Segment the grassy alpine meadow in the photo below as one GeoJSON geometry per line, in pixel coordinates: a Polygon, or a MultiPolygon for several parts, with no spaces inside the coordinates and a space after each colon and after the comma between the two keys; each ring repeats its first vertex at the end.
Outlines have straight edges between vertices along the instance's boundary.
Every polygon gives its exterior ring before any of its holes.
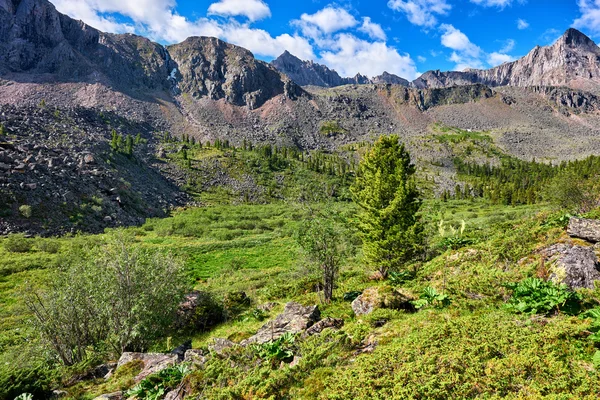
{"type": "MultiPolygon", "coordinates": [[[[424,203],[421,212],[428,235],[428,252],[406,269],[415,273],[409,280],[394,274],[385,281],[371,281],[363,263],[360,242],[352,228],[346,234],[347,255],[340,270],[331,303],[323,303],[315,287],[320,278],[307,267],[295,237],[299,222],[326,205],[281,203],[262,205],[224,205],[175,211],[170,218],[149,220],[141,227],[125,229],[140,248],[171,254],[183,263],[190,287],[212,293],[221,303],[234,293],[244,292],[251,300],[227,319],[200,333],[176,333],[155,342],[149,350],[163,352],[191,338],[193,348],[204,348],[217,336],[238,342],[252,335],[265,321],[277,315],[288,300],[320,305],[322,315],[345,319],[344,328],[291,344],[291,351],[301,359],[295,367],[281,367],[277,361],[264,362],[250,349],[230,349],[226,358],[213,358],[202,368],[184,377],[190,390],[204,398],[502,398],[596,398],[599,374],[594,364],[594,341],[589,339],[591,319],[561,314],[534,316],[512,312],[505,307],[511,293],[505,284],[540,275],[540,259],[535,250],[565,238],[560,218],[539,206],[496,206],[484,200],[430,201],[424,203]],[[374,286],[398,288],[419,299],[429,288],[449,299],[413,313],[383,309],[362,317],[355,317],[346,294],[374,286]],[[272,310],[259,312],[258,305],[274,302],[272,310]],[[372,343],[373,349],[364,351],[372,343]]],[[[103,359],[101,351],[85,363],[66,368],[38,347],[38,339],[31,327],[31,316],[21,297],[32,285],[41,288],[52,280],[53,274],[79,248],[107,241],[105,235],[83,235],[51,239],[12,237],[2,240],[0,289],[2,362],[0,379],[3,398],[16,397],[14,384],[31,393],[46,393],[51,388],[64,388],[69,398],[89,398],[130,385],[136,370],[124,371],[108,380],[93,380],[68,386],[69,378],[103,359]]],[[[352,203],[336,203],[333,210],[351,224],[357,212],[352,203]]],[[[587,303],[598,303],[599,290],[581,293],[587,303]]]]}

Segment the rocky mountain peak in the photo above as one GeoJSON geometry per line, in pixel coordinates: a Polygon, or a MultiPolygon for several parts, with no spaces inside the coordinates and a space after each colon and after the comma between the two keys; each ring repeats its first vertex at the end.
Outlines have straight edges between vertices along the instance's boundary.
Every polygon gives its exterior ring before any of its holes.
{"type": "Polygon", "coordinates": [[[558,41],[559,43],[563,43],[567,45],[572,47],[587,46],[587,47],[591,46],[595,46],[595,43],[587,36],[578,30],[573,28],[569,28],[558,41]]]}

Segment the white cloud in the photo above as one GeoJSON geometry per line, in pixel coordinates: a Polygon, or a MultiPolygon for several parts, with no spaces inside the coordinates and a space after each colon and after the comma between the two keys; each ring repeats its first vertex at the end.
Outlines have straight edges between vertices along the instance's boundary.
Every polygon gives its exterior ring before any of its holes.
{"type": "Polygon", "coordinates": [[[581,16],[573,22],[573,27],[580,29],[586,29],[595,35],[600,34],[600,0],[579,0],[578,5],[581,16]]]}
{"type": "Polygon", "coordinates": [[[514,1],[512,0],[469,0],[473,3],[486,7],[496,7],[503,8],[510,5],[514,1]]]}
{"type": "Polygon", "coordinates": [[[514,48],[516,44],[515,40],[511,39],[507,39],[504,43],[503,47],[498,51],[501,53],[507,53],[511,52],[514,48]]]}
{"type": "Polygon", "coordinates": [[[427,58],[422,56],[417,56],[417,60],[421,63],[423,63],[427,61],[427,58]]]}
{"type": "Polygon", "coordinates": [[[313,14],[302,14],[300,20],[292,21],[292,24],[299,27],[306,37],[317,38],[322,35],[330,35],[341,30],[344,30],[356,26],[358,22],[347,10],[337,7],[329,6],[313,14]]]}
{"type": "Polygon", "coordinates": [[[283,34],[274,38],[266,31],[258,29],[253,29],[244,25],[230,24],[224,28],[223,36],[224,40],[250,50],[254,53],[263,56],[272,57],[276,57],[280,55],[286,50],[304,60],[313,60],[316,58],[311,45],[307,39],[297,36],[292,36],[288,34],[283,34]]]}
{"type": "Polygon", "coordinates": [[[442,45],[451,49],[459,52],[468,57],[475,58],[479,57],[481,54],[481,49],[470,41],[468,37],[462,32],[451,25],[447,24],[442,24],[440,28],[443,32],[441,39],[442,45]]]}
{"type": "Polygon", "coordinates": [[[527,29],[530,25],[526,20],[522,19],[518,18],[520,19],[517,19],[517,27],[519,30],[523,30],[527,29]]]}
{"type": "Polygon", "coordinates": [[[370,42],[359,39],[351,34],[343,33],[336,37],[335,45],[332,49],[321,52],[321,58],[323,62],[334,69],[343,76],[353,76],[360,72],[362,74],[373,76],[381,74],[384,70],[402,77],[411,80],[417,77],[417,70],[414,62],[408,54],[402,55],[395,49],[382,42],[370,42]]]}
{"type": "Polygon", "coordinates": [[[367,34],[370,38],[385,41],[387,38],[387,36],[382,28],[379,24],[372,22],[370,17],[364,17],[362,26],[358,30],[362,32],[367,34]]]}
{"type": "MultiPolygon", "coordinates": [[[[171,43],[180,42],[191,36],[208,36],[217,37],[232,43],[246,48],[258,56],[275,57],[287,50],[305,59],[316,59],[313,50],[307,39],[295,35],[283,34],[274,38],[266,31],[252,28],[247,24],[242,24],[234,20],[230,20],[222,23],[208,18],[201,18],[193,21],[174,12],[175,2],[172,0],[55,0],[55,4],[58,10],[104,31],[120,33],[125,32],[137,32],[145,35],[154,40],[171,43]],[[127,24],[120,24],[101,16],[105,13],[118,13],[132,19],[135,25],[127,24]]],[[[251,14],[246,15],[249,19],[258,18],[258,14],[251,14]]],[[[213,4],[227,4],[227,0],[222,2],[213,4]]]]}
{"type": "Polygon", "coordinates": [[[439,27],[442,32],[441,41],[442,45],[453,50],[449,60],[455,63],[455,70],[461,71],[467,69],[484,69],[488,65],[493,67],[508,61],[513,61],[515,58],[505,53],[512,51],[515,45],[515,41],[511,39],[507,40],[500,51],[487,54],[478,46],[471,42],[469,38],[462,32],[451,25],[443,24],[439,27]]]}
{"type": "Polygon", "coordinates": [[[494,52],[490,54],[489,53],[487,60],[488,64],[493,67],[500,65],[503,63],[508,62],[514,61],[515,58],[507,54],[503,54],[498,52],[494,52]]]}
{"type": "Polygon", "coordinates": [[[388,0],[388,7],[396,11],[402,12],[406,14],[408,19],[412,24],[425,27],[432,27],[437,25],[437,19],[435,15],[446,15],[451,9],[451,5],[445,0],[388,0]]]}
{"type": "Polygon", "coordinates": [[[210,5],[208,9],[208,13],[224,16],[245,16],[251,21],[255,21],[270,17],[271,13],[269,6],[263,0],[219,0],[219,1],[210,5]]]}

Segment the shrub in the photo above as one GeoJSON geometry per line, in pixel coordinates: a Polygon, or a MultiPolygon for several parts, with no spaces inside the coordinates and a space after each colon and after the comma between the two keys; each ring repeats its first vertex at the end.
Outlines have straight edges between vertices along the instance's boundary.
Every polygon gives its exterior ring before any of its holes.
{"type": "Polygon", "coordinates": [[[412,302],[414,306],[418,309],[423,308],[427,306],[432,306],[438,308],[442,308],[450,305],[451,301],[450,297],[446,294],[438,293],[436,289],[431,287],[426,287],[423,291],[418,300],[412,302]]]}
{"type": "Polygon", "coordinates": [[[31,292],[25,296],[25,303],[35,317],[35,325],[43,340],[53,349],[64,364],[71,365],[85,359],[89,346],[98,346],[103,344],[117,354],[129,349],[144,350],[152,341],[166,333],[174,322],[177,308],[183,296],[186,281],[182,266],[170,256],[146,251],[134,245],[133,238],[122,230],[116,230],[108,237],[106,245],[84,250],[82,254],[71,254],[71,263],[59,269],[55,275],[54,282],[46,293],[31,292]]]}
{"type": "Polygon", "coordinates": [[[60,248],[61,247],[59,242],[55,240],[49,239],[39,239],[36,243],[36,247],[41,251],[50,254],[55,254],[59,252],[60,248]]]}
{"type": "Polygon", "coordinates": [[[252,347],[259,356],[260,357],[267,360],[275,360],[289,362],[294,357],[295,341],[295,336],[288,332],[276,340],[261,344],[254,344],[252,347]]]}
{"type": "Polygon", "coordinates": [[[22,216],[23,216],[26,218],[30,218],[32,215],[32,207],[28,205],[21,205],[19,208],[19,210],[22,216]]]}
{"type": "Polygon", "coordinates": [[[570,315],[578,314],[581,306],[581,297],[577,293],[570,291],[566,285],[557,285],[550,281],[545,281],[538,278],[529,278],[517,283],[506,284],[506,287],[512,290],[513,294],[506,306],[510,311],[531,314],[541,314],[548,315],[554,312],[563,312],[570,315]]]}
{"type": "Polygon", "coordinates": [[[23,234],[12,234],[8,235],[4,242],[4,248],[8,251],[12,253],[25,253],[29,252],[32,248],[33,244],[31,240],[27,239],[23,234]]]}
{"type": "Polygon", "coordinates": [[[133,397],[137,399],[162,399],[168,391],[176,388],[191,371],[187,365],[183,364],[167,368],[155,374],[149,376],[144,379],[138,384],[125,393],[125,397],[133,397]]]}

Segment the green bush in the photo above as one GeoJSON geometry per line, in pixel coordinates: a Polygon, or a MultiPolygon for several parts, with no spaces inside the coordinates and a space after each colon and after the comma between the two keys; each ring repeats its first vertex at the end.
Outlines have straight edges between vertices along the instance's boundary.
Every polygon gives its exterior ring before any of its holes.
{"type": "Polygon", "coordinates": [[[41,251],[50,254],[54,254],[58,253],[61,247],[60,243],[58,241],[50,239],[38,239],[36,243],[36,247],[41,251]]]}
{"type": "Polygon", "coordinates": [[[566,285],[557,285],[550,281],[545,281],[538,278],[529,278],[517,283],[506,284],[506,287],[514,292],[506,306],[509,311],[531,314],[541,314],[548,315],[555,312],[563,312],[570,315],[575,315],[581,310],[581,297],[577,293],[570,291],[566,285]]]}
{"type": "Polygon", "coordinates": [[[125,393],[125,398],[133,397],[137,399],[157,400],[162,399],[167,392],[176,388],[190,372],[189,367],[184,364],[179,365],[167,368],[155,374],[149,376],[144,379],[138,384],[125,393]]]}
{"type": "Polygon", "coordinates": [[[186,289],[186,279],[181,265],[170,256],[146,251],[135,245],[133,237],[121,229],[110,233],[105,245],[71,252],[69,262],[55,273],[52,284],[46,292],[27,291],[24,301],[35,318],[35,326],[44,341],[65,365],[72,365],[86,359],[89,347],[102,346],[118,355],[126,349],[143,350],[156,339],[164,335],[171,328],[176,316],[176,311],[186,289]]]}
{"type": "Polygon", "coordinates": [[[261,344],[256,344],[252,346],[254,350],[262,359],[288,362],[292,360],[294,356],[295,344],[295,336],[288,332],[276,340],[261,344]]]}
{"type": "Polygon", "coordinates": [[[7,237],[4,241],[4,247],[8,252],[15,253],[25,253],[29,252],[32,248],[33,244],[32,240],[26,238],[24,234],[12,234],[7,236],[7,237]]]}
{"type": "Polygon", "coordinates": [[[26,218],[30,218],[32,215],[32,207],[28,205],[21,205],[19,208],[19,210],[22,216],[23,216],[26,218]]]}
{"type": "Polygon", "coordinates": [[[446,294],[438,293],[436,289],[431,287],[426,287],[423,291],[418,300],[412,302],[416,309],[420,309],[428,306],[432,306],[438,308],[442,308],[450,305],[451,301],[450,297],[446,294]]]}

